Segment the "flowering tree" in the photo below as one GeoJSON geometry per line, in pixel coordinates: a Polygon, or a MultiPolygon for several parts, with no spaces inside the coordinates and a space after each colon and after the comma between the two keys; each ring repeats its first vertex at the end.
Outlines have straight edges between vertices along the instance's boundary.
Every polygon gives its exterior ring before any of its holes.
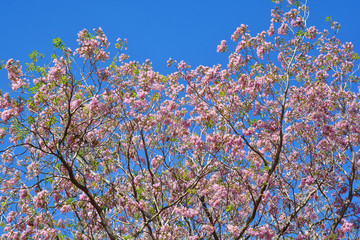
{"type": "MultiPolygon", "coordinates": [[[[110,62],[108,50],[109,42],[100,28],[93,34],[84,29],[78,36],[79,46],[74,52],[59,39],[53,40],[57,52],[49,65],[41,66],[37,62],[43,56],[36,52],[31,55],[33,62],[28,65],[26,74],[18,61],[10,59],[5,65],[13,92],[0,95],[2,153],[1,157],[0,216],[2,239],[258,239],[339,239],[359,237],[360,219],[360,172],[360,105],[356,72],[359,56],[355,54],[351,43],[342,43],[335,37],[340,25],[329,18],[334,34],[308,26],[308,7],[298,1],[277,1],[268,30],[253,36],[245,25],[240,26],[231,37],[236,46],[233,52],[224,40],[218,47],[218,51],[229,53],[228,66],[198,67],[193,69],[185,63],[169,60],[169,65],[176,66],[176,71],[166,77],[154,71],[149,61],[141,64],[120,53],[110,62]]],[[[126,41],[119,39],[115,46],[120,51],[126,47],[126,41]]]]}

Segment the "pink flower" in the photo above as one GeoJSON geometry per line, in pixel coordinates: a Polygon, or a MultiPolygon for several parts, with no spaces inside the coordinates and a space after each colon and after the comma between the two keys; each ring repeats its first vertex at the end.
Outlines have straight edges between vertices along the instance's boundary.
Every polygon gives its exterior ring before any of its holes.
{"type": "Polygon", "coordinates": [[[7,218],[6,219],[8,223],[9,223],[15,220],[16,216],[17,216],[17,212],[13,211],[10,211],[8,214],[7,218]]]}
{"type": "Polygon", "coordinates": [[[228,224],[227,227],[228,232],[232,234],[236,237],[238,237],[240,233],[240,229],[237,227],[231,224],[228,224]]]}
{"type": "Polygon", "coordinates": [[[217,50],[217,52],[225,52],[227,49],[227,45],[226,40],[222,40],[220,45],[218,45],[217,50]]]}
{"type": "Polygon", "coordinates": [[[28,175],[34,174],[36,176],[40,175],[40,167],[39,162],[32,162],[27,168],[28,172],[28,175]]]}
{"type": "Polygon", "coordinates": [[[203,225],[202,228],[204,230],[210,234],[214,232],[215,231],[215,227],[214,227],[210,225],[203,225]]]}
{"type": "Polygon", "coordinates": [[[19,197],[21,198],[19,199],[25,199],[27,196],[27,189],[22,188],[20,191],[19,197]]]}
{"type": "Polygon", "coordinates": [[[79,200],[84,201],[88,201],[89,200],[87,195],[84,193],[83,193],[79,196],[79,200]]]}
{"type": "Polygon", "coordinates": [[[264,59],[264,54],[266,50],[263,46],[259,46],[257,49],[257,54],[260,59],[264,59]]]}
{"type": "Polygon", "coordinates": [[[278,34],[280,35],[284,35],[284,37],[287,33],[287,30],[288,26],[284,21],[281,26],[278,30],[278,34]]]}
{"type": "Polygon", "coordinates": [[[316,26],[311,26],[313,27],[308,28],[307,33],[307,37],[310,39],[314,39],[316,38],[317,30],[315,27],[316,26]]]}
{"type": "Polygon", "coordinates": [[[142,175],[138,175],[134,178],[134,183],[136,187],[140,182],[142,178],[142,175]]]}
{"type": "Polygon", "coordinates": [[[163,161],[163,157],[159,155],[156,156],[156,157],[152,159],[151,164],[154,168],[157,168],[161,166],[163,161]]]}
{"type": "Polygon", "coordinates": [[[5,123],[11,118],[13,114],[12,113],[12,109],[6,109],[8,110],[4,110],[1,114],[1,117],[5,123]]]}
{"type": "Polygon", "coordinates": [[[272,22],[268,31],[267,30],[268,36],[270,36],[274,35],[275,31],[275,28],[273,23],[272,22]]]}
{"type": "Polygon", "coordinates": [[[96,73],[98,77],[100,80],[105,82],[108,81],[108,80],[111,75],[111,74],[108,68],[104,69],[104,68],[100,69],[99,69],[97,73],[96,73]]]}
{"type": "Polygon", "coordinates": [[[237,41],[239,38],[239,36],[244,34],[247,30],[248,26],[243,24],[241,24],[241,26],[236,29],[236,30],[231,37],[233,41],[237,41]]]}
{"type": "Polygon", "coordinates": [[[343,219],[341,221],[342,225],[339,231],[340,237],[344,237],[347,232],[351,232],[352,231],[354,226],[353,227],[353,223],[349,223],[347,220],[343,219]]]}
{"type": "Polygon", "coordinates": [[[94,97],[93,97],[88,106],[90,110],[91,111],[93,112],[99,110],[97,109],[101,108],[102,105],[97,96],[96,96],[94,97]]]}
{"type": "Polygon", "coordinates": [[[41,191],[34,197],[34,201],[36,205],[36,207],[41,208],[45,208],[46,204],[47,197],[49,193],[47,190],[43,190],[41,191]]]}
{"type": "Polygon", "coordinates": [[[297,18],[291,21],[291,25],[294,27],[302,27],[304,26],[304,22],[302,18],[298,17],[297,18]]]}
{"type": "Polygon", "coordinates": [[[145,91],[141,90],[140,90],[137,95],[139,97],[137,98],[144,99],[145,98],[147,93],[145,91]]]}
{"type": "Polygon", "coordinates": [[[2,154],[1,157],[4,163],[9,163],[13,160],[12,153],[11,154],[10,150],[8,150],[2,154]]]}
{"type": "Polygon", "coordinates": [[[8,76],[9,80],[12,82],[12,88],[14,91],[26,85],[27,85],[21,77],[23,76],[22,69],[21,71],[22,67],[19,63],[19,61],[14,61],[13,59],[9,59],[7,62],[5,67],[8,72],[8,76]]]}
{"type": "Polygon", "coordinates": [[[73,111],[78,107],[80,106],[81,101],[82,100],[78,99],[73,101],[70,103],[70,106],[73,111]]]}
{"type": "Polygon", "coordinates": [[[62,213],[67,213],[71,211],[72,209],[71,205],[63,205],[60,210],[62,213]]]}
{"type": "Polygon", "coordinates": [[[246,136],[250,136],[254,134],[255,132],[255,128],[253,127],[248,128],[247,130],[243,130],[243,134],[246,136]]]}

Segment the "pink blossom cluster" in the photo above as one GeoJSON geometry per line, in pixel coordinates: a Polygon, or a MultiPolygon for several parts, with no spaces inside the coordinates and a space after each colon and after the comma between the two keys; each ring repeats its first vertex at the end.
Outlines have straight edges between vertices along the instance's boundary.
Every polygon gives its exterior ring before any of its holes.
{"type": "Polygon", "coordinates": [[[79,31],[78,37],[79,47],[75,50],[74,54],[78,54],[83,58],[92,60],[97,61],[102,60],[100,61],[106,62],[109,58],[109,53],[105,52],[105,49],[107,49],[109,45],[109,43],[101,28],[97,29],[94,30],[97,34],[97,36],[96,37],[92,37],[90,33],[85,29],[80,32],[79,31]]]}
{"type": "Polygon", "coordinates": [[[226,40],[222,40],[220,45],[218,45],[217,50],[219,52],[224,52],[228,49],[227,48],[226,40]]]}
{"type": "Polygon", "coordinates": [[[12,59],[9,59],[6,64],[5,68],[8,72],[8,77],[12,84],[12,88],[14,91],[27,85],[26,81],[27,80],[22,77],[23,75],[22,71],[22,67],[19,62],[12,59]]]}

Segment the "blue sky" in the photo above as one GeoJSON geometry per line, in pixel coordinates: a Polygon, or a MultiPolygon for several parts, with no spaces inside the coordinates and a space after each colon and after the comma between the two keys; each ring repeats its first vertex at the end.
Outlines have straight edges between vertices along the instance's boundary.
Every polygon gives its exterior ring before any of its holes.
{"type": "MultiPolygon", "coordinates": [[[[201,65],[214,65],[226,61],[228,55],[215,52],[217,45],[224,39],[228,40],[236,28],[242,24],[248,24],[253,34],[266,29],[270,23],[270,9],[275,5],[269,0],[223,0],[219,1],[207,0],[155,0],[151,1],[139,0],[88,0],[84,1],[70,0],[55,1],[47,0],[30,1],[26,0],[1,0],[0,17],[2,24],[0,43],[0,59],[5,60],[12,58],[20,60],[23,64],[31,59],[27,56],[34,50],[44,53],[49,59],[52,52],[52,39],[59,37],[71,48],[75,50],[77,33],[84,28],[90,29],[101,27],[112,44],[110,48],[114,53],[114,42],[119,37],[128,39],[128,53],[132,59],[142,62],[146,59],[150,59],[153,63],[155,70],[165,74],[175,69],[167,69],[166,62],[170,57],[176,60],[184,60],[194,67],[201,65]]],[[[360,9],[360,0],[308,0],[310,11],[309,25],[316,25],[321,29],[328,28],[329,24],[324,21],[327,16],[332,16],[334,20],[340,22],[342,26],[340,37],[343,41],[352,41],[355,45],[355,50],[360,53],[360,33],[358,13],[360,9]]],[[[5,88],[7,81],[7,73],[3,69],[0,73],[0,88],[5,88]]]]}

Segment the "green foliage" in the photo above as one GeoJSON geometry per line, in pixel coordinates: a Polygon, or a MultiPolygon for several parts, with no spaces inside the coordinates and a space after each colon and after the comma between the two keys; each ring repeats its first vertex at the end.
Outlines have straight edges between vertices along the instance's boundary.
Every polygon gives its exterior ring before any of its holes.
{"type": "Polygon", "coordinates": [[[234,204],[230,204],[230,205],[226,207],[226,211],[230,213],[231,214],[235,212],[235,208],[234,204]]]}
{"type": "MultiPolygon", "coordinates": [[[[187,191],[187,193],[194,195],[198,192],[197,191],[196,189],[189,188],[187,191]]],[[[190,196],[188,200],[190,201],[191,200],[190,196]]]]}
{"type": "Polygon", "coordinates": [[[331,23],[332,21],[332,17],[331,16],[327,16],[325,20],[327,22],[331,23]]]}
{"type": "Polygon", "coordinates": [[[100,166],[100,162],[95,160],[96,161],[92,161],[91,164],[94,170],[97,171],[98,171],[100,166]]]}
{"type": "Polygon", "coordinates": [[[45,182],[47,183],[51,183],[49,184],[53,183],[54,179],[53,177],[49,177],[47,178],[46,178],[45,182]]]}
{"type": "Polygon", "coordinates": [[[1,203],[2,208],[3,207],[7,205],[8,203],[8,199],[7,199],[1,203]]]}
{"type": "Polygon", "coordinates": [[[37,66],[36,68],[36,72],[43,76],[46,76],[47,72],[46,74],[46,70],[45,67],[43,67],[37,66]]]}
{"type": "Polygon", "coordinates": [[[58,48],[62,50],[65,50],[67,48],[63,41],[59,38],[59,37],[55,39],[54,38],[52,42],[55,49],[58,48]]]}
{"type": "Polygon", "coordinates": [[[74,202],[74,198],[72,197],[71,197],[67,199],[66,202],[68,204],[72,204],[74,202]]]}
{"type": "Polygon", "coordinates": [[[213,128],[215,126],[215,122],[212,120],[206,120],[208,121],[204,121],[204,126],[208,129],[213,128]]]}
{"type": "Polygon", "coordinates": [[[168,83],[169,79],[169,76],[167,76],[161,75],[161,82],[164,83],[168,83]]]}
{"type": "Polygon", "coordinates": [[[55,54],[51,54],[51,58],[54,59],[58,58],[59,57],[55,54]]]}
{"type": "Polygon", "coordinates": [[[251,126],[255,125],[257,122],[257,120],[255,119],[250,119],[249,124],[251,126]]]}
{"type": "Polygon", "coordinates": [[[58,233],[57,237],[61,240],[67,239],[66,235],[59,233],[58,233]]]}
{"type": "Polygon", "coordinates": [[[28,133],[19,120],[15,118],[15,120],[14,118],[12,124],[11,128],[15,131],[14,132],[18,133],[16,135],[16,140],[23,140],[27,137],[28,133]]]}
{"type": "Polygon", "coordinates": [[[295,6],[300,7],[301,5],[299,0],[296,0],[294,3],[295,6]]]}
{"type": "Polygon", "coordinates": [[[300,37],[302,37],[306,35],[306,33],[303,29],[299,29],[301,30],[297,31],[296,35],[300,37]]]}
{"type": "Polygon", "coordinates": [[[4,69],[5,67],[4,60],[0,60],[0,70],[4,69]]]}
{"type": "Polygon", "coordinates": [[[356,52],[353,56],[353,57],[355,60],[359,60],[360,59],[360,55],[357,53],[356,52]]]}
{"type": "Polygon", "coordinates": [[[31,72],[35,70],[35,66],[33,62],[31,63],[26,63],[27,67],[27,71],[30,71],[31,72]]]}
{"type": "Polygon", "coordinates": [[[156,101],[158,101],[160,98],[160,94],[157,92],[152,96],[151,100],[156,101]]]}
{"type": "Polygon", "coordinates": [[[42,76],[45,76],[46,74],[46,69],[44,67],[36,66],[36,64],[39,60],[44,58],[44,54],[39,53],[37,50],[36,50],[29,54],[29,56],[32,61],[31,63],[26,63],[27,69],[27,71],[33,72],[34,70],[42,76]]]}
{"type": "Polygon", "coordinates": [[[57,117],[52,116],[48,121],[46,125],[48,126],[46,127],[50,127],[49,128],[57,123],[59,121],[55,118],[57,117]]]}
{"type": "MultiPolygon", "coordinates": [[[[263,172],[268,172],[270,170],[270,166],[268,165],[266,166],[265,166],[260,170],[263,172]]],[[[268,164],[269,164],[269,163],[268,162],[268,164]]]]}
{"type": "Polygon", "coordinates": [[[30,116],[27,118],[27,122],[31,125],[35,123],[35,121],[34,117],[30,116]]]}
{"type": "Polygon", "coordinates": [[[327,16],[329,17],[326,17],[325,21],[330,23],[331,24],[331,28],[337,33],[341,27],[341,25],[337,22],[333,20],[331,16],[327,16]]]}
{"type": "Polygon", "coordinates": [[[39,59],[43,59],[44,58],[44,54],[39,53],[36,49],[35,51],[34,51],[29,55],[31,59],[34,63],[38,62],[39,59]]]}
{"type": "Polygon", "coordinates": [[[36,83],[34,87],[30,88],[30,90],[32,94],[36,94],[43,85],[43,83],[41,82],[37,82],[39,83],[36,83]]]}

